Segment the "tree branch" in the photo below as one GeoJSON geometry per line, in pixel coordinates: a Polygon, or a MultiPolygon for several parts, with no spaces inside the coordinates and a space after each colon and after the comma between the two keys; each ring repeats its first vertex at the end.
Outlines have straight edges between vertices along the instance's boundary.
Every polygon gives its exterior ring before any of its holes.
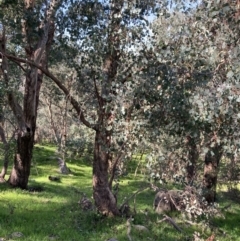
{"type": "Polygon", "coordinates": [[[54,81],[54,82],[64,93],[69,98],[70,102],[76,111],[78,115],[81,122],[86,126],[92,129],[97,130],[97,127],[86,120],[85,116],[79,104],[73,96],[72,97],[68,89],[62,83],[58,78],[51,73],[50,73],[48,69],[46,69],[39,65],[31,61],[14,56],[2,53],[5,57],[12,61],[14,61],[23,63],[31,65],[37,68],[42,71],[43,75],[44,74],[52,80],[54,81]]]}
{"type": "Polygon", "coordinates": [[[12,62],[13,62],[23,70],[23,72],[27,73],[26,72],[26,70],[19,62],[12,60],[12,62]]]}
{"type": "MultiPolygon", "coordinates": [[[[23,112],[21,107],[17,101],[12,91],[8,89],[7,93],[8,101],[9,105],[13,112],[13,113],[17,120],[19,128],[25,132],[26,124],[23,118],[23,112]]],[[[2,63],[0,67],[3,73],[3,77],[6,85],[8,87],[9,78],[8,75],[8,66],[6,54],[5,55],[6,49],[6,42],[5,29],[3,26],[2,36],[0,36],[0,55],[2,59],[2,63]]]]}

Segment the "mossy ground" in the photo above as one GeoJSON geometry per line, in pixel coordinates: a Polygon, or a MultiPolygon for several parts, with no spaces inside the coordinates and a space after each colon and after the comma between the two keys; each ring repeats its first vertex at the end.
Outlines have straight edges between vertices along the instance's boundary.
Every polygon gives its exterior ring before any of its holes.
{"type": "MultiPolygon", "coordinates": [[[[57,161],[55,157],[55,147],[50,145],[41,146],[37,145],[34,150],[33,164],[29,181],[29,187],[39,187],[43,189],[40,192],[15,189],[11,189],[5,184],[0,184],[0,240],[50,241],[48,240],[69,241],[103,241],[113,237],[120,241],[125,241],[129,240],[127,235],[126,218],[106,218],[92,211],[82,211],[78,203],[84,192],[90,199],[92,194],[92,170],[90,161],[84,159],[74,160],[68,160],[67,165],[71,170],[71,174],[67,175],[59,175],[58,170],[57,161]],[[48,178],[49,174],[61,177],[59,182],[51,182],[48,178]]],[[[205,230],[184,223],[178,214],[169,214],[175,216],[178,224],[182,229],[184,233],[179,233],[173,226],[165,222],[157,223],[163,217],[156,215],[152,209],[152,205],[155,193],[148,188],[137,195],[135,201],[136,213],[133,223],[146,226],[151,232],[145,234],[140,232],[132,231],[131,234],[132,241],[151,240],[164,240],[168,241],[193,240],[193,235],[194,231],[198,231],[204,240],[214,232],[216,233],[216,240],[223,241],[236,240],[240,240],[240,209],[239,200],[228,200],[228,194],[220,190],[219,200],[220,206],[232,205],[225,211],[225,217],[217,217],[212,219],[212,230],[209,228],[205,230]],[[148,216],[143,212],[148,209],[148,216]]],[[[135,176],[134,174],[136,163],[133,162],[127,175],[120,180],[120,186],[118,198],[118,203],[121,204],[124,198],[130,196],[136,191],[148,185],[143,175],[139,174],[135,176]]],[[[129,206],[134,207],[134,199],[132,199],[129,206]]]]}

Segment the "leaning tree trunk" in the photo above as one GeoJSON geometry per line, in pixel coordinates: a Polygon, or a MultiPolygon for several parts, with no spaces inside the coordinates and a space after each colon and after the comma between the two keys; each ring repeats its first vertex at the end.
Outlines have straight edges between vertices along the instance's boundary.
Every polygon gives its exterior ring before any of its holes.
{"type": "MultiPolygon", "coordinates": [[[[32,22],[34,22],[31,18],[36,17],[35,8],[35,1],[24,0],[26,19],[22,21],[22,35],[24,36],[24,40],[27,60],[34,64],[29,65],[26,73],[26,77],[24,95],[23,108],[17,103],[14,94],[10,92],[8,94],[8,100],[15,117],[17,118],[19,127],[17,135],[17,144],[13,167],[8,181],[10,185],[24,189],[27,189],[28,179],[29,179],[32,154],[34,143],[34,136],[36,128],[37,111],[39,100],[39,95],[43,77],[43,72],[33,65],[36,65],[47,69],[48,52],[49,52],[53,39],[55,28],[53,18],[56,11],[58,0],[45,1],[45,18],[38,26],[34,26],[32,22]],[[33,41],[32,35],[35,28],[39,29],[39,38],[33,41]]],[[[21,62],[16,56],[13,61],[17,62],[21,62]]]]}
{"type": "Polygon", "coordinates": [[[205,158],[204,169],[203,186],[204,196],[207,201],[207,202],[211,203],[216,201],[216,195],[217,181],[219,165],[222,155],[222,148],[221,146],[216,144],[217,145],[212,148],[210,148],[206,154],[205,158]]]}

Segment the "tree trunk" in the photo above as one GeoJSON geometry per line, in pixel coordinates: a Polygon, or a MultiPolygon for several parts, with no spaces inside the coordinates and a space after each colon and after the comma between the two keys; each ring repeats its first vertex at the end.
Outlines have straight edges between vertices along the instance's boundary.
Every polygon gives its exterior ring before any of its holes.
{"type": "MultiPolygon", "coordinates": [[[[10,185],[24,189],[27,189],[28,179],[30,174],[30,170],[34,140],[34,136],[36,127],[37,111],[39,100],[39,95],[43,77],[43,72],[33,65],[29,65],[29,70],[26,71],[26,77],[24,93],[23,108],[17,102],[13,93],[8,93],[8,97],[9,103],[14,114],[18,121],[18,127],[17,144],[13,167],[8,181],[10,185]]],[[[25,46],[26,58],[28,61],[47,69],[48,55],[53,40],[55,27],[53,19],[57,8],[58,2],[57,0],[46,1],[44,4],[45,14],[45,19],[41,22],[39,26],[33,26],[31,16],[35,17],[35,1],[31,1],[25,0],[24,2],[25,6],[24,7],[25,17],[22,22],[22,33],[25,46]],[[40,30],[38,39],[34,40],[31,37],[35,27],[39,27],[40,30]]],[[[8,82],[7,77],[6,78],[6,82],[8,82]]]]}
{"type": "Polygon", "coordinates": [[[66,150],[67,134],[67,112],[68,102],[68,98],[66,98],[65,104],[62,115],[62,131],[61,135],[60,152],[63,160],[65,160],[66,154],[66,150]]]}
{"type": "Polygon", "coordinates": [[[28,180],[30,174],[30,170],[32,154],[33,144],[33,139],[34,141],[33,135],[26,135],[22,136],[20,131],[20,133],[18,133],[17,146],[16,152],[14,160],[14,165],[13,167],[9,178],[8,181],[11,186],[18,187],[25,189],[27,188],[28,180]]]}
{"type": "Polygon", "coordinates": [[[198,149],[194,139],[192,137],[188,136],[188,143],[187,141],[188,147],[188,162],[186,167],[187,175],[187,180],[188,184],[192,184],[196,175],[196,166],[199,155],[198,149]]]}
{"type": "Polygon", "coordinates": [[[2,140],[4,147],[4,156],[3,167],[0,174],[0,182],[5,182],[4,178],[7,172],[9,159],[9,144],[6,139],[3,127],[3,120],[2,122],[3,117],[0,113],[0,136],[2,140]]]}
{"type": "Polygon", "coordinates": [[[14,159],[14,164],[10,176],[8,180],[9,184],[14,187],[19,187],[23,189],[27,188],[28,181],[30,173],[32,154],[34,143],[34,137],[36,126],[37,114],[37,110],[39,99],[39,95],[40,89],[42,82],[43,76],[39,71],[36,77],[34,76],[35,68],[33,68],[29,73],[26,78],[25,94],[24,99],[24,106],[23,115],[26,126],[25,130],[18,130],[17,139],[17,144],[16,151],[14,159]],[[37,78],[37,84],[34,79],[37,78]],[[31,102],[31,105],[28,103],[31,102]],[[35,86],[32,85],[35,84],[35,86]]]}
{"type": "Polygon", "coordinates": [[[117,206],[117,202],[116,198],[113,194],[108,181],[108,172],[109,160],[110,156],[108,150],[109,141],[109,137],[104,133],[96,130],[95,141],[94,151],[93,170],[93,195],[97,209],[103,214],[109,216],[116,216],[120,214],[117,206]]]}
{"type": "MultiPolygon", "coordinates": [[[[8,150],[8,145],[5,134],[4,127],[4,123],[3,108],[4,102],[3,104],[4,95],[2,91],[1,90],[0,97],[0,136],[5,148],[5,153],[3,167],[0,176],[0,182],[4,182],[4,178],[6,174],[8,166],[8,154],[7,156],[8,150]]],[[[3,76],[3,80],[7,79],[6,78],[6,72],[7,68],[6,59],[1,54],[5,52],[6,42],[5,29],[3,26],[2,34],[0,34],[0,55],[1,59],[0,66],[0,74],[4,75],[3,76]]]]}
{"type": "Polygon", "coordinates": [[[120,36],[118,32],[121,28],[121,18],[115,18],[120,13],[124,4],[124,0],[115,0],[111,2],[110,23],[111,27],[107,37],[108,49],[104,58],[103,63],[102,76],[103,78],[101,88],[101,95],[95,81],[95,94],[98,100],[99,107],[98,110],[98,127],[96,130],[93,167],[93,195],[97,209],[103,214],[109,216],[118,216],[120,213],[117,207],[117,199],[113,194],[111,188],[112,184],[111,177],[108,181],[109,169],[109,165],[112,161],[112,154],[110,150],[112,145],[113,124],[115,120],[115,116],[113,112],[114,108],[114,104],[111,97],[112,93],[111,87],[113,82],[115,82],[119,65],[120,55],[120,47],[121,45],[120,36]]]}
{"type": "Polygon", "coordinates": [[[54,121],[53,115],[54,116],[52,105],[52,99],[48,100],[47,98],[48,97],[44,98],[46,102],[48,109],[49,116],[48,119],[50,120],[51,130],[53,136],[54,137],[50,139],[53,139],[54,138],[56,143],[58,147],[58,150],[57,150],[60,154],[61,150],[61,141],[62,137],[60,133],[59,132],[59,127],[54,121]]]}
{"type": "Polygon", "coordinates": [[[216,201],[216,196],[217,180],[219,164],[222,156],[222,150],[221,146],[216,144],[217,145],[211,148],[210,148],[206,154],[205,158],[204,169],[203,186],[204,196],[207,202],[211,203],[216,201]]]}

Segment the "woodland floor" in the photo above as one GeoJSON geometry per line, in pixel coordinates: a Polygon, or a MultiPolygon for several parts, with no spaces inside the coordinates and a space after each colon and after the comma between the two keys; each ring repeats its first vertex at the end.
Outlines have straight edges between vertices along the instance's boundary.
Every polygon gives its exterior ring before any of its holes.
{"type": "MultiPolygon", "coordinates": [[[[41,146],[35,146],[33,164],[29,183],[30,191],[9,188],[6,184],[0,184],[0,241],[7,240],[42,241],[48,241],[52,240],[63,241],[102,241],[114,238],[120,241],[128,241],[126,222],[126,218],[105,218],[93,211],[83,211],[78,203],[84,192],[91,200],[92,190],[91,177],[92,173],[91,162],[81,158],[77,160],[72,159],[67,161],[67,165],[71,169],[71,173],[67,175],[59,175],[57,161],[55,157],[55,148],[50,145],[41,146]],[[60,177],[60,181],[56,182],[48,180],[49,175],[60,177]]],[[[131,235],[132,241],[161,240],[168,241],[207,240],[214,232],[215,236],[214,240],[225,241],[235,241],[240,240],[240,207],[239,190],[233,190],[232,193],[225,191],[223,186],[218,193],[218,198],[220,207],[227,207],[223,212],[223,216],[210,218],[210,225],[202,226],[195,226],[185,223],[181,215],[175,213],[169,214],[183,231],[182,233],[178,232],[172,225],[166,222],[156,223],[163,218],[155,213],[152,208],[155,192],[151,190],[147,189],[139,193],[136,197],[135,202],[136,212],[133,223],[143,225],[149,229],[149,233],[143,233],[132,230],[131,235]],[[193,238],[195,233],[199,233],[199,238],[193,238]],[[146,208],[148,211],[148,215],[143,214],[146,208]]],[[[129,197],[136,191],[147,185],[147,177],[140,173],[134,175],[136,163],[133,161],[128,171],[128,175],[120,179],[120,187],[118,197],[118,203],[121,204],[125,197],[129,197]]],[[[132,199],[129,205],[133,208],[134,204],[132,199]]]]}

